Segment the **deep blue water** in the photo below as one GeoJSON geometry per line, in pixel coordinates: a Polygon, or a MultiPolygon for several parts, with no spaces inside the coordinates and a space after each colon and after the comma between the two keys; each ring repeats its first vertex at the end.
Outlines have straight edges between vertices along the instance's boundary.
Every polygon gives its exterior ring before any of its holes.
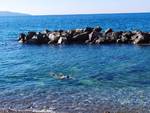
{"type": "Polygon", "coordinates": [[[150,13],[145,14],[123,14],[101,15],[83,15],[61,16],[39,16],[17,17],[0,17],[0,108],[11,109],[27,110],[31,109],[36,110],[43,110],[41,109],[61,111],[72,113],[74,112],[89,113],[98,113],[104,110],[112,110],[114,111],[128,109],[126,110],[138,109],[138,111],[148,113],[150,112],[150,46],[119,45],[71,45],[51,46],[43,45],[39,46],[33,45],[25,45],[19,44],[16,40],[20,32],[35,31],[42,31],[47,28],[51,30],[60,29],[66,29],[83,28],[87,26],[100,26],[105,29],[110,27],[117,31],[122,30],[135,30],[150,31],[150,13]],[[51,73],[68,75],[72,78],[69,80],[59,80],[51,76],[51,73]]]}

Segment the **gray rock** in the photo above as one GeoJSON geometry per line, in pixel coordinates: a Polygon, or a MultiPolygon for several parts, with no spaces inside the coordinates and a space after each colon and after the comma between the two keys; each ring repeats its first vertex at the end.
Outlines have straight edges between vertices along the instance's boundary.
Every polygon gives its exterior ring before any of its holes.
{"type": "Polygon", "coordinates": [[[131,38],[133,34],[131,33],[133,32],[128,31],[130,32],[126,32],[122,33],[121,39],[122,43],[130,43],[131,42],[131,38]]]}
{"type": "Polygon", "coordinates": [[[117,43],[122,43],[122,40],[121,39],[117,39],[116,42],[117,43]]]}
{"type": "Polygon", "coordinates": [[[99,26],[97,26],[92,30],[96,32],[101,32],[102,30],[103,29],[99,26]]]}
{"type": "Polygon", "coordinates": [[[108,28],[105,32],[105,34],[112,33],[114,31],[110,28],[108,28]]]}
{"type": "Polygon", "coordinates": [[[39,44],[38,40],[35,38],[34,38],[27,40],[27,42],[25,43],[30,44],[39,44]]]}
{"type": "Polygon", "coordinates": [[[26,37],[27,42],[29,39],[33,39],[31,38],[36,35],[36,32],[28,32],[27,36],[26,37]]]}
{"type": "Polygon", "coordinates": [[[116,41],[116,40],[113,35],[115,33],[112,32],[108,32],[110,33],[105,34],[105,43],[109,43],[107,44],[111,43],[115,43],[116,41]]]}
{"type": "Polygon", "coordinates": [[[54,32],[50,34],[49,34],[48,38],[49,40],[48,44],[57,44],[58,41],[60,37],[60,34],[58,32],[54,32]]]}
{"type": "Polygon", "coordinates": [[[45,34],[40,33],[38,34],[37,35],[37,39],[39,44],[48,44],[49,40],[48,36],[45,34]]]}
{"type": "Polygon", "coordinates": [[[64,38],[60,37],[57,44],[62,44],[63,43],[63,39],[64,38]]]}
{"type": "Polygon", "coordinates": [[[85,43],[85,41],[89,39],[89,34],[86,32],[79,34],[72,37],[72,43],[85,43]]]}
{"type": "Polygon", "coordinates": [[[91,41],[90,40],[86,40],[85,43],[86,44],[90,44],[91,41]]]}
{"type": "Polygon", "coordinates": [[[25,43],[26,41],[26,35],[23,33],[21,33],[18,40],[20,44],[21,43],[25,43]]]}
{"type": "Polygon", "coordinates": [[[116,40],[121,38],[122,34],[122,31],[118,32],[112,32],[112,38],[116,40]]]}
{"type": "Polygon", "coordinates": [[[100,38],[96,40],[95,43],[96,44],[105,44],[106,42],[107,41],[103,38],[100,38]]]}
{"type": "Polygon", "coordinates": [[[144,43],[144,37],[141,32],[138,32],[130,38],[133,40],[133,44],[139,44],[144,43]]]}
{"type": "Polygon", "coordinates": [[[134,44],[145,44],[150,43],[150,35],[147,33],[142,32],[138,32],[132,37],[133,43],[134,44]]]}
{"type": "Polygon", "coordinates": [[[86,27],[84,31],[85,32],[89,33],[90,34],[94,29],[95,28],[87,27],[86,27]]]}
{"type": "Polygon", "coordinates": [[[67,43],[67,38],[65,37],[60,37],[57,43],[58,44],[63,44],[67,43]]]}
{"type": "Polygon", "coordinates": [[[89,40],[91,41],[95,40],[99,38],[102,38],[103,37],[102,33],[94,31],[90,33],[89,36],[89,40]]]}

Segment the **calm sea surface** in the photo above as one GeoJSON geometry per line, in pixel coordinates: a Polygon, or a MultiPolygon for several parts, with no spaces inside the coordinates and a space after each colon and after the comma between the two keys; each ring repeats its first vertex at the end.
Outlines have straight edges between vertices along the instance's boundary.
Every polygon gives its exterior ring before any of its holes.
{"type": "Polygon", "coordinates": [[[133,111],[137,110],[141,113],[150,113],[150,46],[119,45],[71,45],[51,46],[43,45],[39,46],[33,45],[26,45],[18,44],[16,40],[20,32],[37,31],[42,31],[47,28],[51,30],[60,29],[66,29],[83,28],[87,26],[100,26],[105,29],[110,27],[117,31],[122,30],[137,30],[150,31],[150,14],[123,14],[101,15],[83,15],[61,16],[38,16],[16,17],[0,17],[0,109],[4,109],[33,110],[50,110],[68,113],[100,113],[101,111],[110,110],[114,111],[123,110],[133,111]],[[71,80],[60,80],[50,75],[53,73],[57,74],[61,73],[70,76],[71,80]]]}

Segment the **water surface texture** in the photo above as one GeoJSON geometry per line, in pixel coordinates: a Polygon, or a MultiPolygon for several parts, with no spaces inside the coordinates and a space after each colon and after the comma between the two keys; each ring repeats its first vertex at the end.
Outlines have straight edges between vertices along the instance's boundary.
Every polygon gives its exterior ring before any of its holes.
{"type": "Polygon", "coordinates": [[[133,112],[137,111],[140,113],[150,113],[150,46],[118,45],[68,45],[52,46],[42,45],[38,46],[34,45],[26,45],[18,44],[16,40],[20,32],[37,31],[41,31],[47,28],[51,30],[60,29],[66,29],[83,28],[87,26],[93,27],[98,25],[105,29],[110,27],[117,31],[122,30],[135,30],[150,31],[150,14],[124,14],[102,15],[83,15],[61,16],[38,16],[16,17],[0,17],[0,108],[3,109],[32,110],[50,110],[68,113],[98,113],[109,110],[112,111],[128,111],[133,112]],[[52,76],[54,73],[58,75],[62,74],[71,77],[67,80],[60,80],[52,76]]]}

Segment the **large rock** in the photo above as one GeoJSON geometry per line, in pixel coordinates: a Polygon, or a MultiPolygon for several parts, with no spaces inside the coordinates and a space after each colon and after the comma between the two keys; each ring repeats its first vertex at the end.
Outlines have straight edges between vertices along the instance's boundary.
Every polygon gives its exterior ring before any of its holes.
{"type": "Polygon", "coordinates": [[[29,40],[25,42],[28,44],[39,44],[38,40],[36,39],[38,38],[31,38],[33,39],[29,39],[29,40]]]}
{"type": "Polygon", "coordinates": [[[39,33],[37,36],[37,40],[39,44],[48,44],[49,40],[48,36],[45,34],[39,33]]]}
{"type": "Polygon", "coordinates": [[[58,32],[54,32],[54,33],[49,34],[48,38],[49,40],[48,44],[57,44],[58,41],[60,37],[60,34],[58,32]]]}
{"type": "Polygon", "coordinates": [[[95,40],[99,38],[102,38],[103,36],[103,34],[99,32],[93,31],[93,32],[89,34],[89,40],[91,41],[95,40]]]}
{"type": "Polygon", "coordinates": [[[122,43],[121,39],[117,39],[116,42],[116,43],[121,44],[122,43]]]}
{"type": "Polygon", "coordinates": [[[106,43],[106,39],[102,38],[100,38],[96,40],[95,43],[96,44],[105,44],[106,43]]]}
{"type": "Polygon", "coordinates": [[[86,27],[84,31],[85,32],[89,33],[90,34],[94,29],[95,28],[87,27],[86,27]]]}
{"type": "Polygon", "coordinates": [[[96,41],[98,39],[103,37],[103,33],[101,33],[102,28],[98,26],[96,27],[95,27],[91,33],[89,35],[89,40],[86,41],[86,43],[94,44],[96,41]]]}
{"type": "Polygon", "coordinates": [[[150,42],[150,35],[147,33],[141,32],[137,32],[133,37],[132,35],[133,44],[149,44],[150,42]]]}
{"type": "Polygon", "coordinates": [[[105,32],[105,34],[112,33],[114,31],[110,28],[108,28],[105,32]]]}
{"type": "Polygon", "coordinates": [[[121,38],[121,42],[124,43],[131,43],[131,38],[133,34],[131,33],[133,32],[128,31],[130,32],[123,32],[121,38]]]}
{"type": "Polygon", "coordinates": [[[97,26],[92,30],[95,32],[101,32],[102,30],[103,29],[99,26],[97,26]]]}
{"type": "Polygon", "coordinates": [[[57,44],[66,44],[67,43],[67,39],[68,38],[64,37],[61,36],[58,41],[57,44]]]}
{"type": "Polygon", "coordinates": [[[31,38],[36,35],[36,32],[28,32],[27,36],[26,37],[27,42],[29,39],[33,39],[31,38]]]}
{"type": "Polygon", "coordinates": [[[113,37],[114,33],[115,32],[110,32],[106,34],[105,32],[105,43],[109,43],[107,44],[112,43],[116,43],[116,40],[114,36],[113,37]]]}
{"type": "Polygon", "coordinates": [[[150,34],[145,32],[143,32],[145,42],[148,43],[150,42],[150,34]]]}
{"type": "Polygon", "coordinates": [[[116,40],[121,38],[122,34],[122,31],[118,31],[120,32],[112,32],[112,38],[116,40]]]}
{"type": "Polygon", "coordinates": [[[50,32],[51,34],[51,31],[47,29],[46,29],[42,32],[40,33],[48,35],[50,32]]]}
{"type": "Polygon", "coordinates": [[[51,31],[47,29],[46,28],[45,33],[50,33],[51,31]]]}
{"type": "Polygon", "coordinates": [[[21,43],[25,43],[26,41],[26,35],[23,33],[21,33],[18,40],[20,44],[21,43]]]}
{"type": "Polygon", "coordinates": [[[144,43],[144,39],[143,35],[139,34],[137,35],[136,36],[136,37],[133,42],[133,44],[143,44],[144,43]]]}
{"type": "Polygon", "coordinates": [[[85,31],[82,29],[77,29],[74,31],[78,34],[83,33],[85,31]]]}
{"type": "Polygon", "coordinates": [[[69,39],[69,42],[72,43],[85,43],[85,41],[89,39],[89,34],[86,32],[76,35],[69,39]]]}

